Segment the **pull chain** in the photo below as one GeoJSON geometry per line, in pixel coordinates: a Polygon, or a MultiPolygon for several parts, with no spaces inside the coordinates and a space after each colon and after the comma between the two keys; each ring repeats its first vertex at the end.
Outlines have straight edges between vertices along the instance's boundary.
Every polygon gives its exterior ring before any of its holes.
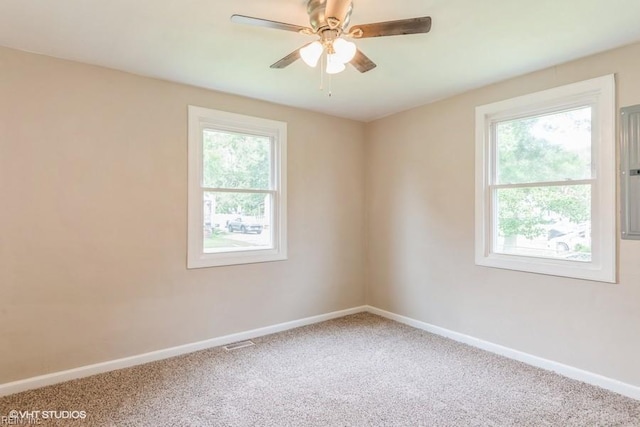
{"type": "Polygon", "coordinates": [[[332,97],[332,75],[327,73],[326,72],[326,68],[328,60],[327,54],[322,53],[320,60],[320,86],[319,90],[324,92],[325,86],[326,81],[328,92],[328,97],[332,97]]]}
{"type": "Polygon", "coordinates": [[[320,91],[324,91],[324,87],[325,67],[325,55],[323,54],[321,55],[320,72],[320,91]]]}

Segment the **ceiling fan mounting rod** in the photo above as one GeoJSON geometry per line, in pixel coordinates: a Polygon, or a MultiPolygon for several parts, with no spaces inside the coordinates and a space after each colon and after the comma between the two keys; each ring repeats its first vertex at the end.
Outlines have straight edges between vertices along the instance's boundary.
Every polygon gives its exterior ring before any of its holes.
{"type": "Polygon", "coordinates": [[[307,4],[307,11],[312,29],[317,33],[319,33],[327,29],[336,30],[340,33],[348,26],[353,8],[353,4],[352,0],[309,0],[307,4]]]}
{"type": "Polygon", "coordinates": [[[320,31],[321,43],[324,45],[332,44],[341,34],[341,31],[336,29],[331,29],[327,28],[320,31]]]}

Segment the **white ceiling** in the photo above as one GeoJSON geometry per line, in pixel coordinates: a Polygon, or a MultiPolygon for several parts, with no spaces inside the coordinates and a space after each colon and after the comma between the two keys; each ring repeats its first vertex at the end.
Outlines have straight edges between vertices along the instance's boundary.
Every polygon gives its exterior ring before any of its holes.
{"type": "Polygon", "coordinates": [[[269,69],[269,65],[313,38],[296,33],[234,24],[228,19],[234,13],[308,26],[305,0],[17,0],[0,0],[0,45],[112,68],[364,121],[368,121],[497,81],[640,40],[640,0],[354,0],[353,25],[431,15],[433,22],[431,33],[425,34],[356,40],[357,46],[379,66],[363,75],[351,67],[332,78],[332,98],[319,91],[320,73],[299,61],[282,70],[269,69]]]}

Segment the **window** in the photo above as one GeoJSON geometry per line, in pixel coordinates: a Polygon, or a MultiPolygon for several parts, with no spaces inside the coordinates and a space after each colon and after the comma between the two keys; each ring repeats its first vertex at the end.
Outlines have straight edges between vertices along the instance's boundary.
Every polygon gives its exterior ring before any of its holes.
{"type": "Polygon", "coordinates": [[[286,259],[286,123],[197,107],[189,105],[188,166],[188,268],[195,268],[282,260],[286,259]]]}
{"type": "Polygon", "coordinates": [[[615,84],[613,74],[516,98],[478,107],[476,113],[476,264],[486,266],[615,283],[615,205],[615,84]]]}

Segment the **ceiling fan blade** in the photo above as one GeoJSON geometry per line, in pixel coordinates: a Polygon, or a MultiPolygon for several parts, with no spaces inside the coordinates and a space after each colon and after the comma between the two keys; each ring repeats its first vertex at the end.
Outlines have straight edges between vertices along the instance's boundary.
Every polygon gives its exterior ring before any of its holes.
{"type": "Polygon", "coordinates": [[[300,50],[312,43],[309,43],[292,52],[288,55],[278,61],[270,66],[270,68],[277,69],[281,69],[286,67],[290,65],[297,60],[300,59],[300,50]]]}
{"type": "Polygon", "coordinates": [[[364,73],[371,70],[377,66],[374,62],[370,60],[367,56],[358,49],[354,57],[350,62],[359,72],[364,73]]]}
{"type": "Polygon", "coordinates": [[[429,32],[431,28],[431,17],[420,17],[401,20],[367,24],[354,26],[354,27],[350,29],[349,34],[356,38],[363,38],[388,36],[425,33],[429,32]]]}
{"type": "Polygon", "coordinates": [[[310,30],[310,34],[314,32],[310,28],[292,24],[290,24],[274,21],[258,18],[235,14],[231,16],[231,21],[235,23],[242,24],[258,26],[268,28],[290,31],[308,33],[310,30]]]}

